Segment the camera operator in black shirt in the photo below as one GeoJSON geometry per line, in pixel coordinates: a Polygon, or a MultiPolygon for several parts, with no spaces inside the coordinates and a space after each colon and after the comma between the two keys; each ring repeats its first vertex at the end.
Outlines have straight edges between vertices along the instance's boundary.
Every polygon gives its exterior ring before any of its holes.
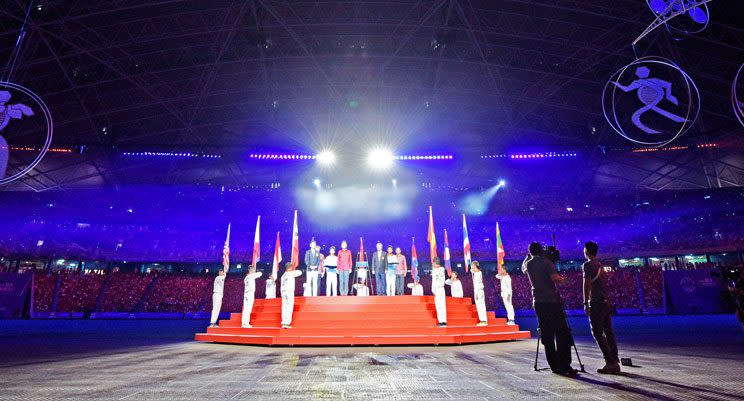
{"type": "Polygon", "coordinates": [[[529,252],[522,265],[522,271],[527,273],[532,287],[533,303],[540,330],[540,339],[545,348],[546,358],[551,369],[554,373],[571,377],[577,375],[577,370],[571,367],[571,347],[574,342],[568,326],[560,297],[556,285],[561,283],[565,280],[559,275],[553,262],[544,256],[544,250],[540,243],[534,242],[529,245],[529,252]]]}

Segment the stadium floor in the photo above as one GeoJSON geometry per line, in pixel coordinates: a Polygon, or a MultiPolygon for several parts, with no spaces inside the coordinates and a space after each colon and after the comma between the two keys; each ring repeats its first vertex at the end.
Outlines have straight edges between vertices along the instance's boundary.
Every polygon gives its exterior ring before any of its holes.
{"type": "MultiPolygon", "coordinates": [[[[744,400],[744,333],[731,315],[706,316],[656,316],[616,317],[615,322],[621,357],[631,357],[637,367],[627,368],[622,376],[606,376],[593,373],[602,363],[600,353],[589,336],[585,318],[571,318],[582,360],[589,371],[576,379],[563,378],[546,371],[532,371],[535,340],[464,346],[428,347],[276,348],[210,344],[193,342],[193,333],[203,328],[204,322],[178,320],[0,321],[0,400],[98,399],[115,400],[176,399],[183,400],[260,400],[329,399],[401,400],[556,399],[607,400],[620,399],[697,400],[744,400]]],[[[521,327],[534,328],[534,318],[517,319],[521,327]]]]}

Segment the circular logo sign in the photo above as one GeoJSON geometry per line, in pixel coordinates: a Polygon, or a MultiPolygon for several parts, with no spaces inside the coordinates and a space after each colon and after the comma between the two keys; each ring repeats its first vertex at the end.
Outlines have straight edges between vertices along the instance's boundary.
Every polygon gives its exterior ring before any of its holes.
{"type": "Polygon", "coordinates": [[[0,82],[0,185],[9,183],[23,176],[37,166],[48,150],[52,140],[53,130],[53,123],[50,111],[41,98],[32,91],[20,85],[8,82],[0,82]]]}
{"type": "Polygon", "coordinates": [[[657,57],[645,57],[636,60],[615,72],[607,82],[602,93],[603,110],[605,117],[614,130],[627,139],[641,146],[658,147],[665,146],[685,133],[697,119],[700,109],[700,95],[697,87],[691,78],[671,61],[657,57]]]}
{"type": "Polygon", "coordinates": [[[738,70],[735,77],[732,85],[731,96],[732,105],[734,110],[735,115],[738,121],[744,126],[744,77],[741,75],[744,75],[744,64],[742,64],[738,70]]]}

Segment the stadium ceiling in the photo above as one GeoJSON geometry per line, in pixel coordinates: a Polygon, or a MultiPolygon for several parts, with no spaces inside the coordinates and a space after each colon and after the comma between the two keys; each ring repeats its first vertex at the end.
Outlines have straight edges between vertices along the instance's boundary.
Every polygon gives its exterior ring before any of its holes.
{"type": "MultiPolygon", "coordinates": [[[[328,146],[338,149],[362,149],[381,142],[399,149],[450,151],[475,159],[480,154],[524,146],[565,147],[629,146],[604,121],[599,94],[613,71],[635,59],[631,43],[654,19],[644,0],[441,0],[351,1],[119,0],[83,1],[33,1],[23,46],[11,80],[33,89],[48,103],[55,120],[54,146],[76,149],[72,154],[49,154],[35,170],[3,190],[41,190],[132,184],[210,183],[239,185],[247,180],[276,180],[276,167],[247,169],[244,154],[263,149],[312,152],[328,146]],[[121,152],[146,150],[231,153],[217,162],[181,164],[118,158],[121,152]]],[[[600,185],[654,189],[674,189],[740,186],[744,181],[740,126],[731,112],[730,85],[744,58],[743,8],[740,2],[712,1],[710,26],[704,32],[683,39],[660,27],[635,48],[639,56],[656,54],[674,60],[694,78],[701,90],[702,113],[683,143],[721,142],[730,145],[710,151],[668,156],[658,154],[630,160],[620,156],[593,159],[585,180],[600,185]]],[[[7,0],[0,5],[0,63],[9,60],[29,3],[25,0],[7,0]]],[[[483,168],[473,163],[460,163],[457,172],[477,177],[483,168]]]]}

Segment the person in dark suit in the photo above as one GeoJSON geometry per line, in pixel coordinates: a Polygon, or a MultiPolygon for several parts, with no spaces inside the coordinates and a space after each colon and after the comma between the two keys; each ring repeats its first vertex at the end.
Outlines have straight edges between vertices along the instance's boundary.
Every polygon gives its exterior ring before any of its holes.
{"type": "Polygon", "coordinates": [[[387,254],[382,250],[383,246],[381,242],[376,243],[376,250],[371,257],[371,274],[373,274],[375,278],[376,291],[376,295],[386,295],[386,276],[385,278],[387,267],[387,254]]]}

